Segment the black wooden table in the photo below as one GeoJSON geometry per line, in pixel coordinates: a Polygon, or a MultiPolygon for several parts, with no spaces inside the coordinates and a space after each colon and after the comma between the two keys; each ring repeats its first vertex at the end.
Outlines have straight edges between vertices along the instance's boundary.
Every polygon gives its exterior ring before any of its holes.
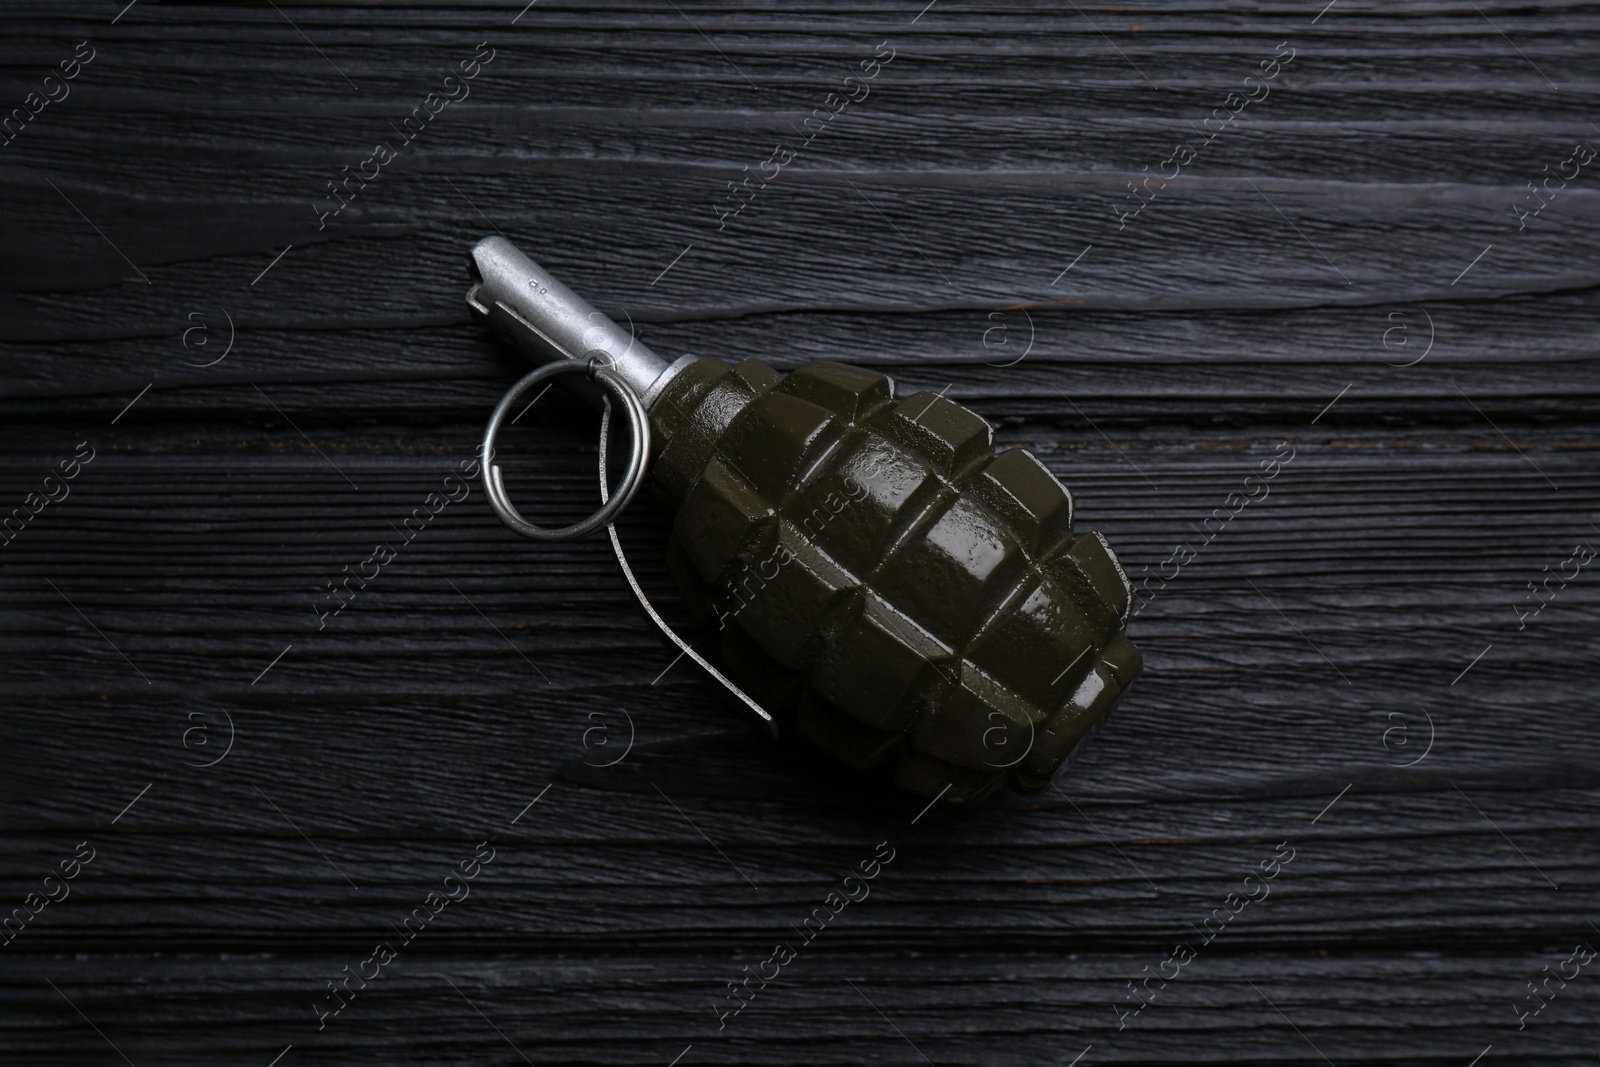
{"type": "MultiPolygon", "coordinates": [[[[0,11],[4,79],[0,576],[4,690],[0,1059],[7,1064],[1114,1063],[1592,1063],[1600,1049],[1596,659],[1600,232],[1600,6],[1578,3],[1308,3],[715,5],[657,2],[262,6],[35,2],[0,11]],[[1044,796],[932,811],[765,741],[637,612],[602,539],[538,547],[510,535],[459,471],[519,363],[465,314],[466,248],[499,231],[664,353],[858,362],[971,406],[1075,490],[1080,527],[1105,532],[1136,581],[1145,672],[1093,748],[1044,796]],[[816,930],[804,925],[854,867],[887,855],[869,891],[816,930]],[[329,593],[380,545],[394,553],[351,597],[329,593]]],[[[552,522],[593,508],[594,416],[551,395],[519,429],[517,499],[552,522]]],[[[642,507],[625,524],[650,579],[653,517],[642,507]]]]}

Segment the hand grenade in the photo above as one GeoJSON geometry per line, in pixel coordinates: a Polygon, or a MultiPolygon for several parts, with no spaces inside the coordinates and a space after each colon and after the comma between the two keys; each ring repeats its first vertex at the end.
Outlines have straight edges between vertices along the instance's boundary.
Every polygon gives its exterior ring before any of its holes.
{"type": "Polygon", "coordinates": [[[1091,735],[1141,668],[1140,654],[1123,633],[1133,597],[1127,577],[1102,535],[1073,533],[1071,495],[1033,455],[1019,448],[995,453],[991,427],[975,413],[930,392],[897,399],[890,377],[829,360],[810,362],[786,375],[753,358],[737,364],[686,355],[669,365],[556,281],[501,237],[475,245],[469,306],[547,369],[528,376],[499,407],[485,440],[486,489],[509,526],[539,540],[589,531],[622,508],[648,463],[653,488],[673,515],[668,564],[692,612],[717,630],[724,670],[789,729],[853,769],[888,766],[897,785],[923,797],[973,802],[1008,779],[1020,792],[1038,792],[1091,735]],[[621,489],[589,523],[554,532],[530,525],[504,499],[491,449],[500,414],[538,377],[587,366],[633,413],[637,462],[621,489]]]}

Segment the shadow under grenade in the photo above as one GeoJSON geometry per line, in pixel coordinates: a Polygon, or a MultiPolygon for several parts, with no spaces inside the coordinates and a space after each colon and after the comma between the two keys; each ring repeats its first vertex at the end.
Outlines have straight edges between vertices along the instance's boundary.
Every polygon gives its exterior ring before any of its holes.
{"type": "Polygon", "coordinates": [[[543,366],[525,377],[500,403],[485,435],[485,488],[498,515],[519,533],[542,541],[582,535],[607,524],[625,505],[646,473],[673,515],[668,564],[692,611],[719,630],[722,664],[751,706],[854,769],[891,765],[896,784],[923,797],[970,803],[1008,779],[1022,792],[1038,792],[1096,728],[1141,668],[1140,654],[1123,633],[1133,599],[1127,578],[1102,535],[1073,533],[1071,495],[1036,458],[1022,448],[996,453],[989,423],[959,405],[927,392],[897,399],[890,377],[828,360],[810,362],[785,375],[752,358],[737,365],[690,355],[668,364],[496,236],[473,248],[472,309],[543,366]],[[634,434],[629,471],[615,494],[586,522],[554,531],[529,524],[507,500],[493,456],[494,435],[515,402],[540,382],[563,372],[585,372],[622,405],[634,434]]]}

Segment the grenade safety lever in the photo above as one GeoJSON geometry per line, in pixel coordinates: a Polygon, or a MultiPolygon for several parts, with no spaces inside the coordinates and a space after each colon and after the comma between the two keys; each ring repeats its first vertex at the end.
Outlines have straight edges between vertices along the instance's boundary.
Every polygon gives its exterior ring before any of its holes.
{"type": "Polygon", "coordinates": [[[670,366],[667,362],[516,249],[508,240],[499,236],[482,239],[472,248],[471,269],[476,282],[466,296],[472,311],[539,366],[560,360],[588,361],[593,358],[614,371],[649,408],[657,390],[696,358],[686,355],[670,366]]]}
{"type": "Polygon", "coordinates": [[[496,331],[546,368],[523,379],[500,405],[486,435],[486,469],[491,467],[494,431],[516,397],[560,367],[586,371],[649,423],[635,434],[628,478],[596,517],[563,531],[529,532],[507,500],[499,515],[525,536],[551,539],[597,528],[624,506],[647,462],[653,489],[674,515],[667,562],[692,612],[718,629],[727,673],[791,729],[853,769],[890,765],[897,785],[925,797],[971,803],[1007,780],[1022,792],[1039,792],[1093,733],[1141,668],[1140,655],[1123,633],[1133,599],[1128,579],[1103,536],[1073,533],[1071,495],[1041,463],[1022,448],[996,453],[989,423],[948,399],[926,392],[900,399],[885,374],[830,361],[812,361],[785,375],[752,358],[736,364],[688,355],[669,364],[499,238],[475,245],[469,306],[496,331]]]}

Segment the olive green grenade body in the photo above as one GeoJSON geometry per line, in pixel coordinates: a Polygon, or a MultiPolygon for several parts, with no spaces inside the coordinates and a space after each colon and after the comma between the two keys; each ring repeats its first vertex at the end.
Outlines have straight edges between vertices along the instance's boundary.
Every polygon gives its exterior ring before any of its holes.
{"type": "Polygon", "coordinates": [[[1141,668],[1140,654],[1123,634],[1131,606],[1131,585],[1103,537],[1073,532],[1071,496],[1037,459],[1021,448],[995,453],[990,425],[963,407],[927,392],[897,400],[890,378],[841,363],[811,361],[785,376],[753,358],[733,367],[717,359],[686,357],[668,366],[496,237],[473,249],[480,279],[468,302],[538,359],[597,357],[633,384],[650,416],[652,483],[674,516],[668,551],[671,569],[692,610],[719,631],[726,674],[794,731],[854,769],[890,765],[897,785],[923,796],[969,803],[1009,779],[1022,792],[1039,791],[1094,730],[1141,668]],[[596,320],[616,333],[597,335],[596,320]]]}
{"type": "Polygon", "coordinates": [[[657,443],[652,479],[675,512],[669,551],[672,569],[691,607],[720,627],[726,670],[769,708],[784,711],[805,738],[854,768],[890,763],[899,786],[959,802],[978,798],[1008,777],[1023,791],[1041,790],[1139,672],[1140,655],[1123,634],[1131,599],[1129,582],[1102,536],[1073,534],[1070,495],[1034,456],[1017,448],[996,455],[988,423],[955,403],[925,392],[897,401],[889,377],[843,364],[812,361],[786,376],[753,359],[736,366],[701,358],[673,377],[650,410],[657,443]]]}

